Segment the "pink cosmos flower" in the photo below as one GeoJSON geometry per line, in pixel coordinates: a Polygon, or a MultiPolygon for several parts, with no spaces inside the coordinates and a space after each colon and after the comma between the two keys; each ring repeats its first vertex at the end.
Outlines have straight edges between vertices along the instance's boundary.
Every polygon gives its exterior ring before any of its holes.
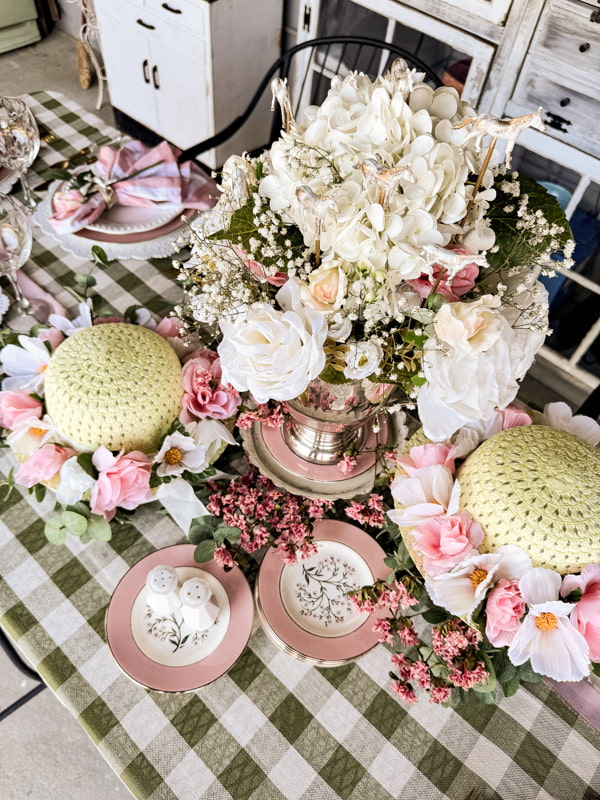
{"type": "Polygon", "coordinates": [[[458,481],[454,481],[451,470],[440,464],[415,469],[412,477],[399,476],[393,482],[391,486],[392,495],[402,508],[390,510],[387,515],[400,527],[413,527],[438,516],[455,513],[458,509],[460,493],[460,486],[458,481]]]}
{"type": "Polygon", "coordinates": [[[90,503],[92,513],[101,515],[109,521],[115,516],[117,506],[131,510],[149,499],[150,495],[149,484],[152,460],[141,451],[133,451],[126,454],[121,453],[115,457],[106,447],[102,446],[93,453],[92,461],[99,473],[97,481],[93,489],[90,503]]]}
{"type": "Polygon", "coordinates": [[[584,567],[580,575],[568,575],[563,578],[560,593],[563,598],[576,589],[581,589],[582,593],[581,599],[577,602],[570,616],[570,621],[584,637],[589,647],[591,661],[600,662],[600,564],[594,563],[584,567]]]}
{"type": "Polygon", "coordinates": [[[520,624],[520,620],[526,612],[526,606],[519,589],[519,582],[515,580],[509,580],[502,578],[498,582],[487,598],[486,607],[486,634],[491,644],[498,647],[509,646],[520,624]]]}
{"type": "Polygon", "coordinates": [[[466,558],[483,540],[483,532],[479,524],[475,522],[469,512],[463,510],[453,515],[433,518],[423,523],[412,530],[416,549],[423,554],[423,566],[428,575],[439,575],[446,572],[466,558]]]}
{"type": "Polygon", "coordinates": [[[229,384],[221,384],[222,373],[220,360],[216,353],[209,350],[201,350],[193,353],[186,359],[182,371],[182,381],[184,392],[182,399],[182,410],[180,416],[181,423],[185,424],[208,417],[215,419],[227,419],[233,415],[241,402],[240,394],[229,384]]]}
{"type": "Polygon", "coordinates": [[[15,429],[27,421],[31,417],[41,418],[42,412],[42,404],[26,392],[18,391],[0,391],[0,426],[11,430],[15,429]]]}
{"type": "Polygon", "coordinates": [[[411,448],[408,455],[401,455],[395,458],[395,462],[412,478],[417,469],[424,467],[440,464],[446,467],[453,473],[455,469],[454,456],[455,458],[455,449],[453,445],[443,443],[439,444],[428,443],[420,446],[416,446],[411,448]]]}
{"type": "MultiPolygon", "coordinates": [[[[426,298],[430,295],[435,284],[442,271],[442,277],[435,290],[450,302],[457,302],[460,297],[472,289],[479,274],[479,267],[473,263],[467,265],[457,273],[450,281],[446,280],[444,267],[434,263],[432,267],[432,275],[422,273],[419,278],[406,281],[417,293],[422,298],[426,298]]],[[[472,250],[464,245],[450,244],[445,248],[460,254],[472,254],[472,250]]]]}
{"type": "Polygon", "coordinates": [[[52,350],[53,351],[61,344],[65,337],[63,333],[53,326],[49,328],[41,329],[38,333],[38,338],[44,342],[49,342],[52,350]]]}
{"type": "Polygon", "coordinates": [[[39,483],[50,481],[58,474],[65,461],[75,454],[74,450],[50,443],[46,443],[23,463],[15,476],[15,483],[29,488],[39,483]]]}
{"type": "Polygon", "coordinates": [[[508,406],[505,408],[498,411],[502,417],[502,430],[506,430],[514,427],[527,426],[532,424],[532,418],[525,410],[516,406],[508,406]]]}

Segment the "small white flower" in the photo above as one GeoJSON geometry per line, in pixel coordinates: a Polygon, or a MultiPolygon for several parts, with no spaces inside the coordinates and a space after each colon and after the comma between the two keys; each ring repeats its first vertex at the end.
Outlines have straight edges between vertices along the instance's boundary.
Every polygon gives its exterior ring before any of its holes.
{"type": "Polygon", "coordinates": [[[373,342],[358,342],[349,344],[346,356],[346,366],[343,372],[344,376],[350,380],[360,380],[369,376],[375,372],[379,365],[383,356],[382,348],[377,344],[373,342]]]}
{"type": "Polygon", "coordinates": [[[42,396],[44,391],[44,373],[50,361],[51,355],[43,342],[39,339],[20,335],[18,341],[20,346],[9,344],[2,349],[0,356],[3,369],[7,376],[2,382],[2,391],[24,391],[42,396]]]}
{"type": "Polygon", "coordinates": [[[590,674],[589,647],[584,637],[570,621],[569,615],[576,605],[558,600],[562,579],[560,575],[548,569],[533,568],[520,579],[519,586],[522,597],[529,607],[529,612],[518,629],[510,645],[508,652],[509,659],[517,666],[530,660],[533,669],[537,672],[559,681],[578,681],[590,674]]]}
{"type": "Polygon", "coordinates": [[[516,545],[504,545],[493,553],[477,554],[468,558],[448,572],[434,577],[428,576],[425,581],[426,588],[435,604],[442,606],[453,614],[469,618],[483,599],[488,589],[500,579],[515,580],[521,578],[531,567],[531,561],[528,555],[516,545]]]}
{"type": "Polygon", "coordinates": [[[544,410],[544,417],[548,425],[554,428],[564,430],[586,441],[595,446],[600,442],[600,426],[596,421],[589,417],[582,415],[574,415],[568,405],[563,402],[556,402],[545,405],[544,410]]]}
{"type": "Polygon", "coordinates": [[[78,304],[79,314],[72,321],[61,315],[55,314],[51,314],[48,319],[49,324],[61,332],[68,337],[81,330],[92,327],[91,308],[91,300],[90,303],[82,302],[78,304]]]}
{"type": "Polygon", "coordinates": [[[93,477],[86,472],[79,464],[75,455],[65,461],[60,470],[60,482],[56,492],[56,498],[59,503],[65,505],[71,505],[78,502],[83,499],[87,492],[91,492],[95,483],[93,477]]]}
{"type": "Polygon", "coordinates": [[[348,337],[352,331],[352,321],[347,317],[339,314],[334,316],[333,320],[329,320],[328,331],[328,337],[337,342],[344,342],[348,337]]]}
{"type": "Polygon", "coordinates": [[[165,438],[160,449],[154,458],[154,462],[159,464],[156,472],[159,477],[179,475],[185,470],[194,473],[202,472],[207,468],[208,464],[206,444],[198,444],[192,436],[177,431],[165,438]]]}

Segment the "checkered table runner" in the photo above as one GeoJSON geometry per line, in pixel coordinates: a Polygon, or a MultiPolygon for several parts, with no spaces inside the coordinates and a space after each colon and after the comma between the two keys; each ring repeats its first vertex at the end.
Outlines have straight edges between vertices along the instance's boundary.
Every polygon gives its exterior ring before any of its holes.
{"type": "MultiPolygon", "coordinates": [[[[59,698],[69,708],[135,797],[153,800],[415,800],[461,800],[473,789],[486,800],[589,800],[600,797],[600,737],[544,683],[490,706],[477,704],[449,710],[425,702],[406,709],[387,689],[388,655],[380,645],[353,664],[333,669],[316,669],[296,661],[277,649],[258,627],[241,659],[225,677],[194,693],[169,695],[145,690],[126,678],[114,661],[105,642],[104,616],[112,591],[128,569],[152,550],[181,542],[181,531],[167,518],[144,508],[108,543],[83,545],[73,537],[65,547],[49,545],[42,530],[53,501],[36,502],[30,494],[14,492],[2,505],[0,527],[0,623],[17,642],[59,698]]],[[[121,310],[135,300],[161,312],[160,303],[177,299],[166,265],[114,263],[99,280],[98,290],[121,310]]],[[[32,276],[69,306],[69,295],[61,288],[87,267],[48,241],[37,241],[32,276]]],[[[96,136],[101,123],[61,96],[34,95],[45,111],[44,121],[74,143],[96,136]]],[[[5,472],[11,467],[11,456],[4,454],[0,466],[5,472]]]]}

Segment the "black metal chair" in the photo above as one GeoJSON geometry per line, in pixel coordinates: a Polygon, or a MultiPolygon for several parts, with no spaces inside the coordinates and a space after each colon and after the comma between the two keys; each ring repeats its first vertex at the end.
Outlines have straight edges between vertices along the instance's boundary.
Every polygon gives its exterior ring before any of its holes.
{"type": "Polygon", "coordinates": [[[14,647],[12,643],[0,627],[0,648],[4,652],[15,667],[27,677],[36,682],[37,685],[0,712],[0,722],[33,698],[47,687],[39,675],[30,667],[25,663],[14,647]]]}
{"type": "MultiPolygon", "coordinates": [[[[299,88],[290,99],[294,116],[306,105],[320,103],[324,98],[333,76],[346,74],[355,70],[362,72],[373,78],[387,69],[396,58],[404,58],[410,67],[424,73],[428,83],[435,87],[443,85],[441,79],[431,68],[411,53],[396,45],[361,36],[329,36],[306,41],[293,46],[279,57],[265,75],[245,110],[221,131],[183,152],[180,160],[185,161],[226,142],[247,122],[270,87],[273,77],[290,78],[295,68],[294,85],[299,88]]],[[[270,139],[263,146],[268,147],[278,136],[281,130],[281,117],[278,111],[274,113],[270,139]]]]}

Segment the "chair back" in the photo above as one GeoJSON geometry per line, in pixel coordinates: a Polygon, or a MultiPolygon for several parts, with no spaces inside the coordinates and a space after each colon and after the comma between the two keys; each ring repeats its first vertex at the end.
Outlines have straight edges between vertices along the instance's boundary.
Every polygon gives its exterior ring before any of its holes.
{"type": "MultiPolygon", "coordinates": [[[[396,58],[404,58],[410,67],[425,73],[427,82],[436,88],[443,83],[433,70],[420,59],[396,44],[359,36],[328,36],[301,42],[283,53],[274,63],[265,75],[245,110],[220,132],[190,148],[182,154],[181,159],[185,161],[224,143],[236,133],[252,115],[263,97],[270,89],[274,77],[288,78],[292,111],[296,118],[308,105],[321,103],[329,90],[331,79],[337,75],[343,77],[353,71],[363,72],[371,78],[384,73],[396,58]]],[[[281,115],[278,107],[273,115],[273,123],[269,140],[257,152],[267,147],[278,138],[281,130],[281,115]]]]}

